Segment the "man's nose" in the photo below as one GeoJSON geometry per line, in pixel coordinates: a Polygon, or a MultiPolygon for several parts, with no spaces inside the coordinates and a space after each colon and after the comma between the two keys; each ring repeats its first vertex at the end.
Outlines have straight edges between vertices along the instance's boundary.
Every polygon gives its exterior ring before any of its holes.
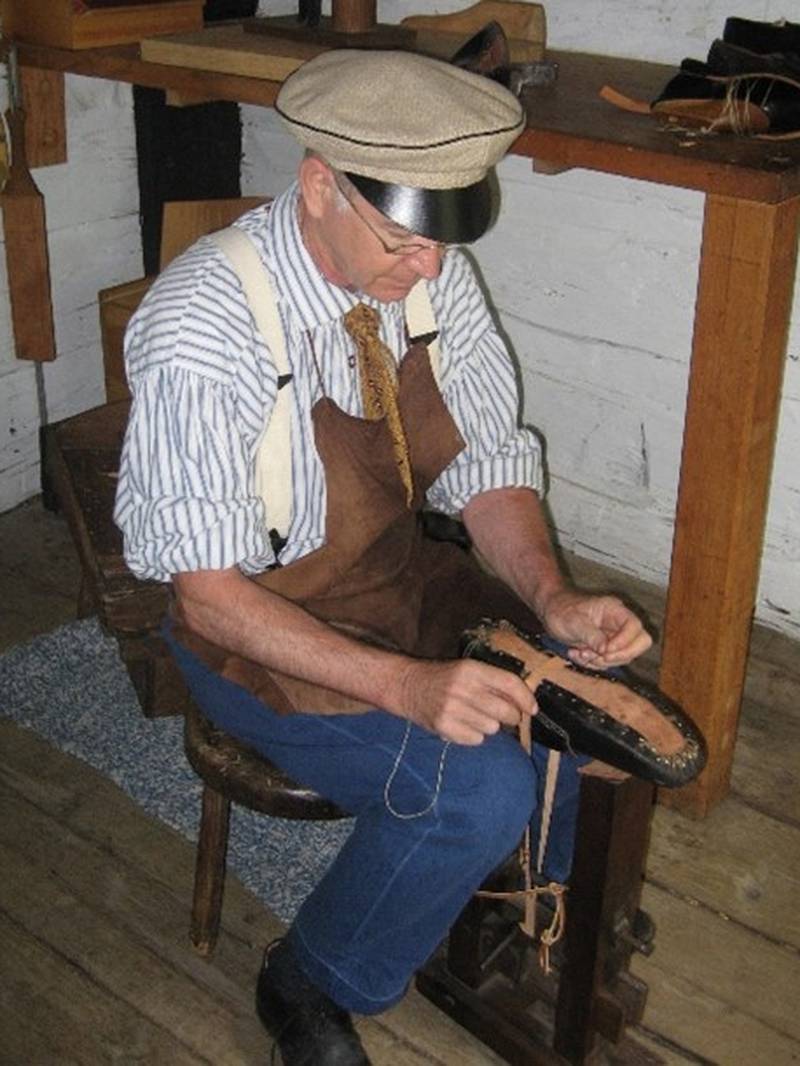
{"type": "Polygon", "coordinates": [[[440,274],[443,253],[443,249],[435,244],[429,247],[422,248],[414,254],[414,264],[416,272],[422,277],[428,279],[436,278],[440,274]]]}

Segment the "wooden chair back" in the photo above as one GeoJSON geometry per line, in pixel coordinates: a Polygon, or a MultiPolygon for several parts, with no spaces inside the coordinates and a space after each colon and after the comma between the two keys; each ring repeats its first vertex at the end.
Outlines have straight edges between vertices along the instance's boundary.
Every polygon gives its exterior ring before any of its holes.
{"type": "MultiPolygon", "coordinates": [[[[237,198],[190,201],[168,201],[163,206],[160,269],[164,269],[170,262],[202,236],[228,226],[243,213],[267,202],[271,198],[259,196],[237,198]]],[[[128,321],[154,280],[153,275],[102,290],[98,293],[106,393],[107,401],[112,402],[129,398],[123,359],[123,340],[128,321]]]]}

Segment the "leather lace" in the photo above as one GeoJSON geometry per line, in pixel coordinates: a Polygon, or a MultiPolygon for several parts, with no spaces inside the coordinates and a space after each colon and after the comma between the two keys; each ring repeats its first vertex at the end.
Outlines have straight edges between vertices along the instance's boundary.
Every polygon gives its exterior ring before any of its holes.
{"type": "MultiPolygon", "coordinates": [[[[563,937],[566,921],[565,896],[567,886],[554,880],[542,885],[534,885],[532,874],[531,831],[528,825],[518,850],[518,856],[523,878],[523,886],[520,890],[504,891],[479,890],[478,897],[519,901],[523,903],[523,917],[518,926],[529,939],[537,940],[536,920],[537,903],[540,896],[551,896],[554,903],[554,911],[551,921],[538,936],[538,956],[541,969],[548,975],[551,971],[551,948],[563,937]]],[[[541,817],[540,839],[536,866],[538,874],[542,873],[560,763],[560,752],[550,751],[548,757],[543,807],[541,817]]],[[[530,717],[525,716],[519,725],[519,739],[524,750],[530,756],[532,752],[532,734],[530,717]]]]}

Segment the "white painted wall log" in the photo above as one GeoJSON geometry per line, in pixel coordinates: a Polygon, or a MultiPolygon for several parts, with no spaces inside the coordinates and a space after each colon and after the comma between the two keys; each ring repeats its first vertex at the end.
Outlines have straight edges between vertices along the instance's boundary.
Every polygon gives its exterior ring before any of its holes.
{"type": "MultiPolygon", "coordinates": [[[[105,81],[73,76],[67,77],[68,163],[35,170],[34,179],[45,197],[58,358],[43,367],[49,421],[61,419],[105,401],[97,299],[97,289],[142,275],[142,258],[138,217],[139,205],[131,88],[105,81]]],[[[39,492],[38,426],[39,414],[33,365],[15,360],[8,308],[5,248],[0,261],[0,512],[39,492]]]]}
{"type": "MultiPolygon", "coordinates": [[[[499,170],[504,207],[496,228],[473,247],[474,256],[519,365],[524,391],[523,417],[545,437],[549,468],[549,507],[563,547],[665,585],[670,556],[702,217],[701,194],[580,171],[554,176],[535,175],[527,161],[509,157],[499,170]]],[[[60,359],[45,370],[51,418],[61,417],[101,402],[103,395],[96,290],[141,274],[134,139],[129,88],[68,75],[69,164],[35,173],[47,201],[60,359]]],[[[795,19],[791,8],[770,0],[741,0],[734,10],[721,0],[690,3],[685,0],[556,0],[546,5],[550,46],[677,64],[685,55],[702,59],[730,13],[760,20],[795,19]]],[[[800,628],[800,301],[795,301],[757,612],[761,622],[796,636],[800,628]]],[[[32,367],[14,362],[6,299],[0,299],[0,511],[37,492],[37,412],[32,367]]],[[[290,181],[300,153],[271,111],[244,106],[245,151],[243,193],[275,193],[290,181]]],[[[441,13],[467,6],[462,0],[426,4],[413,0],[383,0],[378,17],[389,22],[422,10],[441,13]]],[[[268,14],[293,10],[291,2],[261,2],[268,14]]],[[[5,289],[4,264],[0,266],[0,287],[5,289]]]]}

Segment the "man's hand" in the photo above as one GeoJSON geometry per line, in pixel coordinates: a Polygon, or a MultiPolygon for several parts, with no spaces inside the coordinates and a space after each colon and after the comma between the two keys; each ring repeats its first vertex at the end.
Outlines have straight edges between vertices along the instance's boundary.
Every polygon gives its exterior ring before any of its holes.
{"type": "Polygon", "coordinates": [[[518,727],[525,716],[535,713],[536,703],[532,693],[518,676],[487,664],[471,660],[436,662],[415,660],[406,667],[401,686],[402,700],[400,711],[402,716],[454,743],[477,746],[488,736],[497,733],[501,726],[518,727]]]}
{"type": "Polygon", "coordinates": [[[598,669],[627,664],[650,647],[652,642],[638,618],[616,597],[587,595],[567,587],[553,550],[549,531],[537,494],[529,489],[507,488],[489,491],[474,497],[463,510],[463,517],[476,549],[490,567],[541,619],[550,634],[570,646],[570,658],[578,664],[598,669]]]}
{"type": "Polygon", "coordinates": [[[562,589],[550,596],[542,608],[542,621],[550,634],[570,646],[569,658],[579,665],[599,669],[627,664],[647,650],[653,642],[639,618],[616,597],[608,595],[590,595],[568,589],[562,589]]]}

